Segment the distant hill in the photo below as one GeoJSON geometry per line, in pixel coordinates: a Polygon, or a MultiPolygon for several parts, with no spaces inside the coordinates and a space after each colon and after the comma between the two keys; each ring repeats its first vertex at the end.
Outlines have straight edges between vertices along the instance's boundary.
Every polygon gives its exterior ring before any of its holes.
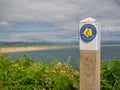
{"type": "MultiPolygon", "coordinates": [[[[16,47],[23,46],[30,46],[43,45],[79,45],[79,42],[76,41],[72,42],[68,42],[62,43],[64,42],[60,43],[62,42],[11,42],[1,41],[0,43],[0,47],[13,47],[11,46],[15,47],[16,45],[16,47]]],[[[112,41],[102,41],[101,44],[104,45],[109,45],[120,44],[120,42],[112,41]]]]}
{"type": "Polygon", "coordinates": [[[78,42],[73,42],[67,43],[53,42],[7,42],[4,41],[0,42],[0,47],[5,47],[14,46],[18,46],[16,47],[21,46],[28,46],[41,45],[78,45],[78,42]]]}

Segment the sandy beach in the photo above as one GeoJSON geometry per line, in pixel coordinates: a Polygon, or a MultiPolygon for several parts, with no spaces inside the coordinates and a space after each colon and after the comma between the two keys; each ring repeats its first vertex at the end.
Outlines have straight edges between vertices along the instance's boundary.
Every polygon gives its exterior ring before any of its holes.
{"type": "Polygon", "coordinates": [[[37,50],[42,50],[51,49],[64,48],[69,48],[76,47],[78,46],[70,45],[45,45],[43,46],[32,46],[18,47],[0,47],[0,53],[14,52],[28,51],[37,50]]]}
{"type": "MultiPolygon", "coordinates": [[[[14,47],[0,47],[0,53],[14,52],[28,51],[37,50],[42,50],[51,49],[64,48],[70,48],[79,47],[79,45],[43,45],[39,46],[28,46],[14,47]]],[[[103,47],[106,46],[104,47],[111,46],[120,46],[120,44],[116,44],[114,45],[101,45],[101,47],[103,47]]]]}

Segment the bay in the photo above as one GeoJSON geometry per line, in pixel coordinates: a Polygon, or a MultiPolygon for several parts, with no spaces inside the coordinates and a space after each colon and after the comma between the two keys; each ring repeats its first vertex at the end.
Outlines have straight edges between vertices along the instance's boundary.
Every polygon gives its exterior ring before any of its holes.
{"type": "MultiPolygon", "coordinates": [[[[35,58],[39,58],[45,61],[52,60],[54,58],[58,58],[63,61],[65,61],[69,59],[70,60],[70,64],[75,65],[77,62],[78,64],[79,58],[79,48],[60,48],[62,49],[58,48],[60,49],[54,49],[42,50],[28,51],[20,52],[8,53],[11,54],[16,57],[22,57],[22,54],[25,54],[29,56],[34,59],[35,58]]],[[[115,58],[113,59],[120,59],[120,46],[102,46],[101,49],[101,60],[106,60],[115,58]]]]}

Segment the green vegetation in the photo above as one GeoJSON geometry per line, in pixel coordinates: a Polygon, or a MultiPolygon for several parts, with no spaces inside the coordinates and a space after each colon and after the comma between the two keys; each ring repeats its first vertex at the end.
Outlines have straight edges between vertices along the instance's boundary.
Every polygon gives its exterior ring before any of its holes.
{"type": "Polygon", "coordinates": [[[0,90],[78,90],[79,88],[79,72],[72,69],[71,65],[67,63],[61,63],[59,59],[56,59],[56,58],[51,61],[46,62],[40,61],[36,63],[31,58],[26,55],[23,55],[24,58],[16,58],[12,56],[4,54],[5,55],[0,55],[0,90]]]}
{"type": "MultiPolygon", "coordinates": [[[[1,54],[0,57],[0,90],[79,90],[79,72],[78,70],[74,70],[70,64],[66,62],[60,62],[60,60],[56,58],[50,61],[43,62],[42,60],[39,60],[39,62],[36,62],[26,55],[23,55],[23,58],[17,58],[13,56],[5,54],[1,54]]],[[[119,90],[120,88],[120,60],[116,59],[110,59],[112,60],[102,61],[101,62],[101,90],[119,90]]]]}
{"type": "Polygon", "coordinates": [[[102,61],[101,64],[101,90],[120,90],[120,60],[114,59],[113,59],[106,61],[102,61]]]}

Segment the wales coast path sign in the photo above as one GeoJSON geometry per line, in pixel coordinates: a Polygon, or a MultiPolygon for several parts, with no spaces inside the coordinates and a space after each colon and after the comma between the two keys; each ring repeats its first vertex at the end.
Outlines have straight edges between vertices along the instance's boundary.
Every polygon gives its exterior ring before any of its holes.
{"type": "Polygon", "coordinates": [[[79,39],[80,55],[80,90],[100,90],[100,32],[98,26],[99,28],[98,22],[94,19],[90,17],[80,21],[79,26],[79,39]]]}

